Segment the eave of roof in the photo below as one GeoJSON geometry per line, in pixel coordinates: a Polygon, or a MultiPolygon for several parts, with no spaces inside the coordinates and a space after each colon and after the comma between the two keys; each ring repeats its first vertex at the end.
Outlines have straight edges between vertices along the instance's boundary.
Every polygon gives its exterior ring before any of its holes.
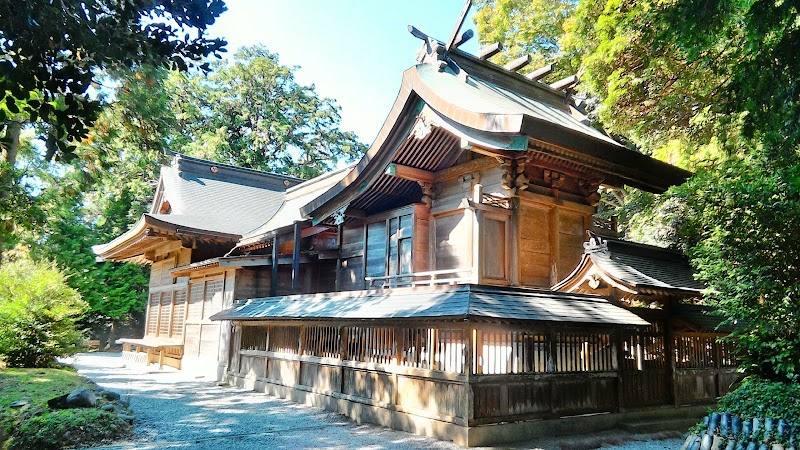
{"type": "MultiPolygon", "coordinates": [[[[612,286],[633,294],[654,295],[671,295],[683,297],[700,297],[705,288],[693,279],[689,265],[681,253],[674,250],[611,238],[601,238],[606,249],[587,247],[580,262],[572,272],[560,282],[552,287],[553,290],[568,291],[579,286],[590,271],[594,271],[612,286]],[[626,257],[635,257],[642,261],[636,262],[631,260],[626,262],[626,257]],[[649,270],[645,271],[641,266],[643,260],[649,270]]],[[[597,234],[592,234],[591,240],[598,239],[597,234]]]]}
{"type": "MultiPolygon", "coordinates": [[[[366,154],[346,177],[326,192],[302,207],[300,211],[302,216],[312,218],[316,224],[343,205],[348,204],[371,185],[390,162],[399,145],[409,134],[417,116],[425,104],[444,118],[479,133],[493,133],[504,136],[523,135],[547,145],[534,150],[542,152],[558,151],[563,155],[601,166],[601,169],[633,186],[654,192],[662,192],[672,185],[682,183],[691,173],[624,147],[612,139],[572,118],[562,92],[561,103],[551,88],[527,89],[528,98],[514,91],[507,91],[491,84],[504,77],[522,77],[517,74],[498,74],[491,82],[469,75],[468,82],[461,81],[458,76],[447,70],[439,72],[431,64],[418,64],[404,72],[400,90],[393,107],[378,136],[366,154]],[[458,102],[468,95],[446,95],[462,91],[485,96],[472,104],[478,111],[469,110],[470,101],[458,102]],[[526,110],[526,104],[533,105],[541,101],[539,118],[526,110]],[[489,108],[494,100],[506,102],[492,113],[489,108]]],[[[462,63],[469,61],[476,67],[484,64],[481,74],[497,72],[487,62],[456,52],[462,63]]]]}
{"type": "Polygon", "coordinates": [[[403,288],[386,291],[363,291],[287,296],[248,300],[212,316],[211,320],[294,320],[335,319],[370,320],[383,319],[467,319],[512,320],[585,324],[648,325],[647,321],[624,309],[616,306],[599,296],[561,293],[552,291],[471,285],[460,285],[435,288],[403,288]]]}
{"type": "Polygon", "coordinates": [[[143,214],[137,223],[127,231],[110,242],[92,246],[92,251],[98,256],[97,261],[144,262],[139,256],[145,252],[136,246],[147,238],[156,236],[149,236],[150,233],[158,234],[161,240],[177,240],[183,237],[191,237],[223,242],[236,242],[241,236],[236,234],[222,233],[184,226],[178,223],[168,221],[169,215],[162,215],[158,218],[150,214],[143,214]]]}

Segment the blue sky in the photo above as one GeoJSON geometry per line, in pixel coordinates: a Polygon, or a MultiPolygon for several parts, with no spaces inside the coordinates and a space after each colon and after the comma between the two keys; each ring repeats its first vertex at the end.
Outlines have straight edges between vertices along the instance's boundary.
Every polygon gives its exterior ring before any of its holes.
{"type": "MultiPolygon", "coordinates": [[[[227,38],[229,55],[242,45],[263,44],[272,52],[279,54],[283,65],[300,66],[296,79],[303,84],[314,84],[319,95],[336,99],[342,110],[342,128],[356,133],[363,142],[371,144],[396,98],[403,71],[413,65],[421,42],[409,34],[406,27],[410,24],[443,41],[448,39],[464,5],[464,0],[441,0],[367,1],[344,0],[334,1],[312,0],[226,0],[228,8],[211,30],[212,35],[227,38]]],[[[461,48],[471,53],[477,52],[477,36],[461,48]]],[[[475,27],[469,17],[461,31],[475,27]]]]}

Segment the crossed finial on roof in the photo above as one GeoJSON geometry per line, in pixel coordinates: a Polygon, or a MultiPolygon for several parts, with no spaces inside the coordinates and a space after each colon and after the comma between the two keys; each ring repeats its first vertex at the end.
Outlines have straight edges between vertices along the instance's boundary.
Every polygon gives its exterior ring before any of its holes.
{"type": "MultiPolygon", "coordinates": [[[[460,31],[472,5],[472,0],[466,0],[460,16],[447,42],[443,43],[429,36],[414,26],[409,25],[408,29],[411,34],[424,42],[423,48],[417,55],[417,62],[432,64],[441,72],[449,68],[465,82],[467,78],[466,73],[446,54],[451,50],[457,48],[474,36],[474,32],[468,29],[459,36],[460,31]]],[[[579,75],[571,75],[548,85],[553,89],[566,92],[568,96],[572,87],[579,83],[579,75]]],[[[532,61],[531,55],[525,55],[505,64],[503,68],[507,71],[517,73],[532,61]]],[[[486,61],[493,56],[503,50],[503,45],[497,42],[480,49],[477,55],[478,59],[486,61]]],[[[534,70],[524,76],[534,82],[538,82],[553,72],[554,64],[548,64],[543,67],[534,70]]]]}

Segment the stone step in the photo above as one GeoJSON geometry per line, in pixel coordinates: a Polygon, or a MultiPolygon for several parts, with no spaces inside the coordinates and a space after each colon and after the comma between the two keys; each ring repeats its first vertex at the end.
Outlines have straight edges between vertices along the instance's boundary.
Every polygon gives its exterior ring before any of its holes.
{"type": "Polygon", "coordinates": [[[654,433],[665,431],[679,431],[685,433],[693,426],[699,422],[699,418],[689,417],[679,417],[677,418],[663,418],[651,420],[644,420],[636,421],[620,424],[619,427],[627,432],[639,434],[654,433]]]}

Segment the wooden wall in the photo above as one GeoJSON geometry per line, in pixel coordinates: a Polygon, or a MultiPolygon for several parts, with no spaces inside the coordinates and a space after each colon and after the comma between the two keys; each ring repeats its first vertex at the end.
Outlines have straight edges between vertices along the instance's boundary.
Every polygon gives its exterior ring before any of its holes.
{"type": "Polygon", "coordinates": [[[660,322],[649,327],[620,328],[574,327],[551,324],[522,325],[430,323],[346,323],[324,322],[239,323],[233,361],[228,369],[229,376],[247,386],[268,383],[457,424],[473,426],[512,421],[561,417],[579,414],[613,412],[645,406],[714,402],[736,378],[730,349],[717,348],[712,337],[678,333],[670,347],[665,342],[668,333],[660,322]],[[670,360],[680,362],[673,376],[670,372],[670,360]]]}
{"type": "Polygon", "coordinates": [[[585,231],[589,229],[594,208],[586,205],[564,201],[560,201],[543,195],[525,192],[519,198],[518,241],[517,239],[519,281],[520,285],[547,288],[555,284],[571,273],[580,261],[583,251],[583,244],[587,237],[585,231]]]}
{"type": "Polygon", "coordinates": [[[180,338],[183,334],[183,319],[187,293],[186,279],[173,280],[170,270],[176,267],[190,263],[192,250],[187,248],[183,248],[180,241],[168,241],[154,251],[149,284],[148,303],[145,321],[145,336],[149,337],[180,338]]]}

